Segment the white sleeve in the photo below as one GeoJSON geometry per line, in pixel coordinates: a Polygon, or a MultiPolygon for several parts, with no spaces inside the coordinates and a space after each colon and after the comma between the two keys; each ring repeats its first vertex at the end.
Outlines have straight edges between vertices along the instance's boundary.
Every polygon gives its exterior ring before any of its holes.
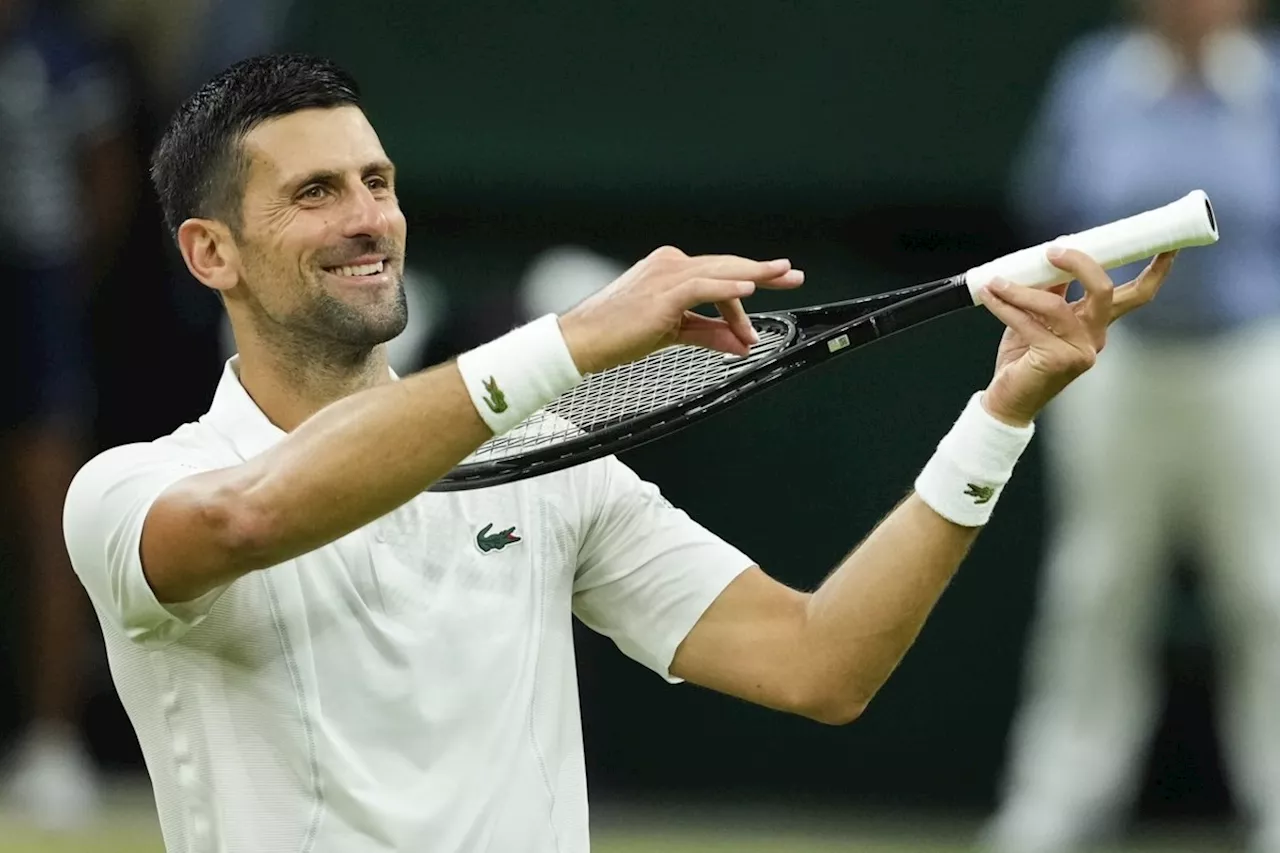
{"type": "Polygon", "coordinates": [[[140,551],[142,528],[153,502],[176,481],[213,468],[151,444],[132,444],[108,450],[90,461],[76,476],[68,490],[63,517],[64,535],[71,563],[102,618],[120,630],[128,638],[144,646],[159,647],[173,642],[203,620],[225,587],[183,604],[160,604],[143,573],[140,551]]]}
{"type": "Polygon", "coordinates": [[[585,625],[611,638],[623,652],[673,683],[679,682],[668,670],[677,648],[713,601],[741,573],[754,564],[750,558],[697,523],[667,501],[653,484],[641,480],[632,470],[612,457],[592,465],[591,496],[574,585],[574,612],[585,625]]]}

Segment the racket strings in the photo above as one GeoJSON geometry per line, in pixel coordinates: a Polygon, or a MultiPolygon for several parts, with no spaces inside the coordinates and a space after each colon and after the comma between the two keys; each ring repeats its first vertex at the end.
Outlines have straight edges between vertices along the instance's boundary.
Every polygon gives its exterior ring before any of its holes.
{"type": "Polygon", "coordinates": [[[695,346],[679,345],[665,348],[642,359],[593,375],[509,431],[484,443],[465,462],[470,463],[491,462],[553,446],[684,401],[751,369],[780,350],[789,340],[789,329],[782,323],[756,324],[760,339],[743,358],[695,346]]]}

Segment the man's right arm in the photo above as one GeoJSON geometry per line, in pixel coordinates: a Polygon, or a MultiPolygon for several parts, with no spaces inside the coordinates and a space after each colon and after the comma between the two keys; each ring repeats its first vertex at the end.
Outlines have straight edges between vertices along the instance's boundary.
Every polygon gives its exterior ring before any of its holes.
{"type": "Polygon", "coordinates": [[[174,484],[158,497],[145,518],[140,549],[145,576],[160,602],[188,602],[245,574],[283,562],[328,543],[399,507],[441,477],[492,435],[474,407],[455,363],[448,363],[394,382],[368,389],[327,406],[266,452],[234,467],[193,475],[174,484]]]}
{"type": "MultiPolygon", "coordinates": [[[[145,577],[160,603],[189,602],[252,571],[267,568],[330,543],[408,502],[464,459],[493,434],[478,413],[456,362],[354,394],[324,408],[265,453],[231,468],[192,475],[169,486],[151,505],[143,522],[139,552],[145,577]]],[[[804,279],[787,261],[760,262],[731,256],[690,256],[665,246],[635,265],[618,280],[561,317],[558,323],[569,352],[581,373],[592,373],[642,357],[665,345],[684,342],[745,354],[751,331],[739,300],[757,287],[794,287],[804,279]],[[704,303],[715,303],[726,320],[704,317],[687,310],[704,303]]]]}

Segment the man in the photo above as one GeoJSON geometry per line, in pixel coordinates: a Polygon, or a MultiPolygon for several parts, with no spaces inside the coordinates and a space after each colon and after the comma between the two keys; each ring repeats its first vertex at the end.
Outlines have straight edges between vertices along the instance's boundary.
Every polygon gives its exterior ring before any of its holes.
{"type": "Polygon", "coordinates": [[[1204,187],[1223,214],[1223,240],[1181,262],[1157,304],[1116,328],[1104,364],[1049,408],[1045,444],[1054,527],[1029,651],[1025,698],[1013,728],[1005,792],[986,839],[1000,853],[1042,853],[1080,849],[1123,823],[1140,785],[1144,754],[1160,712],[1158,631],[1175,555],[1195,557],[1221,654],[1221,734],[1228,778],[1258,851],[1280,852],[1280,527],[1280,383],[1280,74],[1280,41],[1260,28],[1261,6],[1256,0],[1134,0],[1134,21],[1084,36],[1058,62],[1014,182],[1018,210],[1035,240],[1141,211],[1153,201],[1204,187]]]}
{"type": "Polygon", "coordinates": [[[656,672],[833,724],[854,720],[894,668],[975,537],[1046,402],[1093,362],[1112,318],[1152,298],[1173,258],[1163,255],[1137,281],[1116,290],[1098,265],[1074,252],[1057,260],[1084,282],[1088,296],[1071,306],[1059,294],[1000,285],[983,298],[1008,326],[992,385],[973,399],[907,498],[812,596],[788,589],[665,501],[614,458],[490,490],[440,494],[423,490],[489,439],[592,373],[681,341],[744,354],[753,335],[739,299],[758,287],[795,287],[804,277],[785,260],[761,262],[733,256],[693,257],[664,246],[562,317],[549,315],[441,366],[394,382],[384,344],[404,327],[405,220],[396,202],[394,169],[360,107],[353,81],[328,62],[275,55],[238,63],[200,90],[178,112],[154,159],[153,176],[181,253],[196,279],[222,294],[238,343],[207,416],[158,441],[112,449],[81,470],[66,499],[65,530],[73,562],[100,616],[117,685],[145,751],[168,849],[175,851],[586,850],[586,791],[571,635],[574,614],[656,672]],[[702,302],[718,305],[720,319],[689,311],[702,302]]]}

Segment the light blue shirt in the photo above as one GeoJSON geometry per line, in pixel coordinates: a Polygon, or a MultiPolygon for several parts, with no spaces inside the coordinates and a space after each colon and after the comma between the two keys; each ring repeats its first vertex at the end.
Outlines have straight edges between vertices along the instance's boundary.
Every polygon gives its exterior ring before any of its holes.
{"type": "MultiPolygon", "coordinates": [[[[1155,42],[1132,28],[1094,35],[1075,44],[1059,63],[1014,179],[1014,202],[1037,242],[1167,204],[1198,187],[1210,194],[1222,233],[1218,244],[1184,251],[1156,301],[1125,319],[1127,329],[1164,336],[1203,336],[1229,331],[1256,319],[1280,316],[1280,40],[1259,35],[1254,51],[1230,51],[1237,86],[1161,82],[1151,70],[1160,66],[1140,50],[1155,42]],[[1235,59],[1252,55],[1253,65],[1235,59]]],[[[1142,270],[1141,263],[1112,272],[1118,284],[1142,270]]]]}

